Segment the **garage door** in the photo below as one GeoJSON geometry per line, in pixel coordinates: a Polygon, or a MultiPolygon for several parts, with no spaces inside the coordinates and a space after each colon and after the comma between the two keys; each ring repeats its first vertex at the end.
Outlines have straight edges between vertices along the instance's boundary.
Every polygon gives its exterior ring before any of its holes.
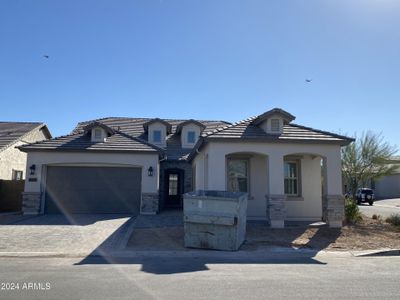
{"type": "Polygon", "coordinates": [[[141,168],[107,167],[48,167],[47,170],[45,213],[79,213],[83,214],[88,213],[117,213],[138,214],[140,209],[141,189],[141,168]]]}

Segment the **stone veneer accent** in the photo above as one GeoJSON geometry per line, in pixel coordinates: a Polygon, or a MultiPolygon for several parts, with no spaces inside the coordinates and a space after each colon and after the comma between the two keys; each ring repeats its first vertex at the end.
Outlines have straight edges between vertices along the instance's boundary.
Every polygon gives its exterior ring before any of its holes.
{"type": "Polygon", "coordinates": [[[157,193],[142,193],[141,205],[141,209],[140,210],[141,214],[155,214],[158,212],[159,202],[159,194],[157,193]]]}
{"type": "Polygon", "coordinates": [[[23,192],[22,195],[22,208],[23,214],[28,215],[35,215],[40,214],[41,198],[41,193],[39,192],[23,192]]]}
{"type": "Polygon", "coordinates": [[[268,195],[267,197],[266,195],[267,201],[267,220],[269,220],[270,224],[271,227],[276,228],[283,228],[286,215],[286,210],[285,205],[286,195],[268,195]]]}
{"type": "Polygon", "coordinates": [[[329,227],[337,228],[342,227],[344,218],[344,199],[343,195],[328,195],[323,197],[323,215],[324,221],[328,223],[329,227]]]}

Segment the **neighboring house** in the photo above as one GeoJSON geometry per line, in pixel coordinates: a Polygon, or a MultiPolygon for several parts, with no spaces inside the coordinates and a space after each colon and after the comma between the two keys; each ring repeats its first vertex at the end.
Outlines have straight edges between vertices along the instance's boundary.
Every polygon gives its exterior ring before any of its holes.
{"type": "Polygon", "coordinates": [[[375,194],[378,199],[393,198],[400,198],[400,156],[396,156],[391,159],[389,163],[394,165],[398,165],[397,173],[389,176],[386,176],[380,179],[372,181],[371,187],[375,190],[375,194]]]}
{"type": "Polygon", "coordinates": [[[26,181],[24,197],[24,210],[25,214],[50,213],[107,213],[154,214],[166,208],[182,208],[182,193],[198,189],[239,191],[248,192],[248,219],[268,220],[272,227],[284,227],[284,220],[325,220],[332,226],[342,226],[344,204],[342,192],[340,148],[354,140],[339,135],[293,124],[294,116],[280,109],[274,109],[258,116],[233,124],[221,121],[181,120],[126,118],[107,118],[79,123],[71,134],[46,141],[20,147],[21,151],[28,152],[28,167],[37,171],[26,181]]]}
{"type": "Polygon", "coordinates": [[[26,175],[25,173],[26,167],[27,154],[22,152],[18,149],[16,147],[29,143],[45,140],[51,138],[51,135],[46,125],[42,123],[24,122],[0,122],[0,179],[5,180],[24,180],[26,175]]]}

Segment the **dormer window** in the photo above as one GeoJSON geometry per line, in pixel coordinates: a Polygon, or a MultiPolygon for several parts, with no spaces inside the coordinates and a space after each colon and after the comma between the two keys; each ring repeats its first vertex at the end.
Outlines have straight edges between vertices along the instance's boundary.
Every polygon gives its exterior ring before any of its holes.
{"type": "Polygon", "coordinates": [[[153,133],[153,142],[156,143],[161,143],[161,130],[154,130],[153,133]]]}
{"type": "Polygon", "coordinates": [[[115,132],[112,128],[106,125],[96,121],[93,121],[84,127],[84,134],[86,134],[90,136],[92,142],[105,142],[107,138],[107,137],[111,136],[116,133],[115,132]]]}
{"type": "Polygon", "coordinates": [[[196,141],[196,136],[194,135],[196,135],[195,131],[188,131],[187,134],[187,142],[191,144],[194,144],[196,141]]]}
{"type": "Polygon", "coordinates": [[[91,130],[91,141],[94,142],[104,142],[106,139],[106,134],[105,134],[103,129],[99,127],[96,127],[91,130]]]}
{"type": "Polygon", "coordinates": [[[260,115],[252,121],[251,125],[257,126],[262,129],[265,133],[275,135],[280,135],[283,133],[283,129],[285,125],[293,121],[295,117],[289,113],[279,108],[275,108],[260,115]]]}
{"type": "Polygon", "coordinates": [[[167,121],[157,118],[150,120],[143,124],[144,131],[148,134],[148,141],[151,143],[155,144],[160,147],[166,147],[167,136],[172,133],[172,126],[167,121]]]}
{"type": "Polygon", "coordinates": [[[181,135],[181,142],[182,148],[193,148],[202,132],[205,128],[205,125],[198,121],[191,119],[190,119],[179,124],[176,129],[176,133],[181,135]]]}
{"type": "Polygon", "coordinates": [[[271,119],[271,131],[274,132],[279,133],[280,131],[280,119],[271,119]]]}
{"type": "Polygon", "coordinates": [[[102,130],[100,128],[96,128],[94,129],[93,130],[94,134],[94,138],[95,140],[99,140],[102,139],[102,130]]]}

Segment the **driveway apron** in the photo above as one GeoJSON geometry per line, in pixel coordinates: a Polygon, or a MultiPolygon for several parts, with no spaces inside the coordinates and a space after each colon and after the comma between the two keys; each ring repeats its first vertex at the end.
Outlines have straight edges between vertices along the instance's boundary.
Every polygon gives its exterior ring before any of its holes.
{"type": "Polygon", "coordinates": [[[60,215],[44,215],[28,218],[22,217],[18,220],[14,221],[10,224],[0,226],[0,252],[13,252],[32,253],[36,252],[40,253],[45,252],[70,255],[79,254],[85,255],[91,253],[95,250],[102,250],[106,251],[111,250],[116,246],[123,237],[126,232],[126,227],[130,224],[134,217],[123,215],[71,215],[67,217],[60,215]]]}

